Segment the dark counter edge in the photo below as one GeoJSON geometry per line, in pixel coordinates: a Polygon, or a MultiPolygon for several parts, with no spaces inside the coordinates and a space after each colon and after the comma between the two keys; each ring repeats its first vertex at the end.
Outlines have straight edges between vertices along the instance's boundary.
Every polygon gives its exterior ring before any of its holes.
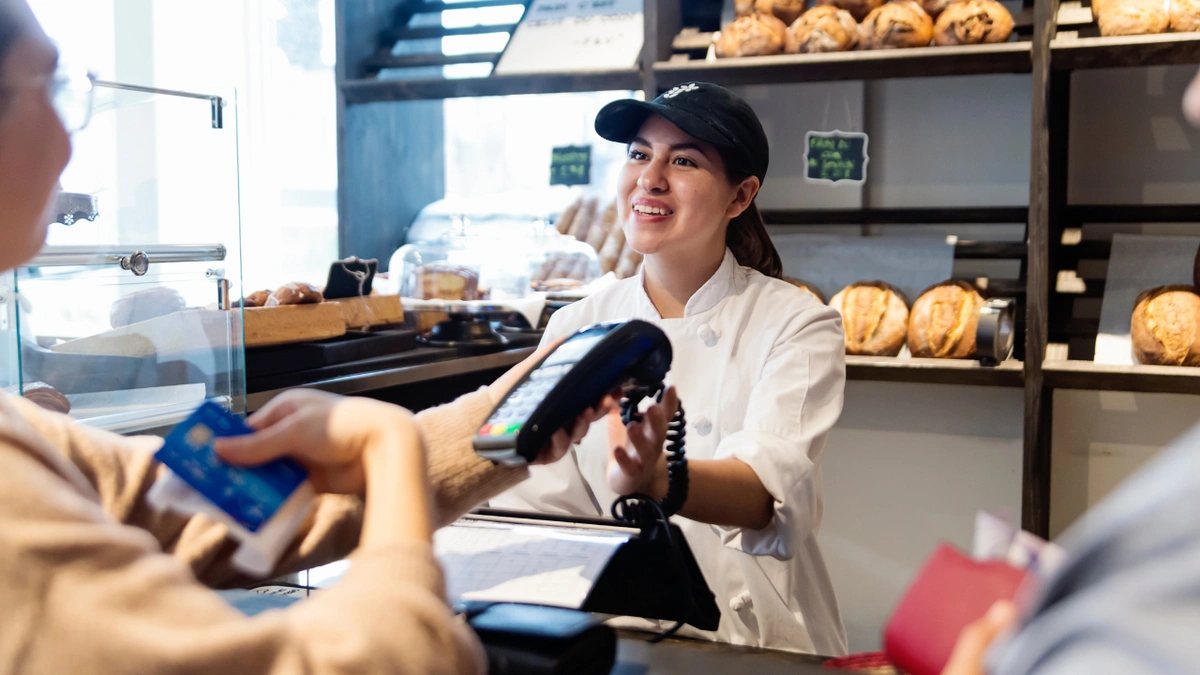
{"type": "MultiPolygon", "coordinates": [[[[310,388],[343,395],[357,395],[388,388],[493,369],[509,367],[522,361],[535,350],[532,346],[476,356],[457,357],[451,350],[446,352],[447,358],[435,362],[380,370],[306,383],[299,388],[310,388]]],[[[288,389],[277,389],[247,395],[247,412],[254,412],[288,389]]]]}

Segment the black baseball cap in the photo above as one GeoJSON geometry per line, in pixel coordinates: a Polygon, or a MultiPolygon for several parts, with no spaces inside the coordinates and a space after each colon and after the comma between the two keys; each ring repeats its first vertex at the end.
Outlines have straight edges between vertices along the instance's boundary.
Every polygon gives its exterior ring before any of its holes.
{"type": "Polygon", "coordinates": [[[649,115],[659,115],[689,135],[716,147],[732,174],[753,175],[764,181],[770,159],[768,141],[757,115],[745,100],[720,85],[702,82],[689,82],[674,87],[649,102],[630,99],[615,101],[604,106],[596,116],[595,131],[604,139],[625,144],[630,144],[649,115]]]}

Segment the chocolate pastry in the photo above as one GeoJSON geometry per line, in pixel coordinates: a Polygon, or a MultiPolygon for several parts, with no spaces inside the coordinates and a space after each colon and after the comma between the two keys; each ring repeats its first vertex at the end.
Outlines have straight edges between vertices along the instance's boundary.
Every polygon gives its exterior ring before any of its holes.
{"type": "Polygon", "coordinates": [[[269,307],[284,305],[313,304],[322,303],[324,299],[320,291],[310,284],[299,282],[291,282],[277,289],[269,296],[264,306],[269,307]]]}
{"type": "Polygon", "coordinates": [[[71,404],[67,397],[52,386],[43,382],[34,382],[23,385],[22,390],[22,396],[42,408],[54,412],[65,414],[69,413],[71,409],[71,404]]]}
{"type": "Polygon", "coordinates": [[[811,53],[845,51],[854,49],[858,43],[858,24],[848,11],[832,6],[818,6],[807,11],[789,27],[786,48],[789,53],[811,53]]]}
{"type": "Polygon", "coordinates": [[[1165,286],[1146,291],[1138,297],[1131,319],[1131,341],[1134,354],[1139,363],[1151,365],[1200,366],[1200,290],[1190,286],[1165,286]]]}
{"type": "Polygon", "coordinates": [[[1013,19],[1008,10],[1001,4],[993,0],[961,0],[949,6],[937,19],[934,30],[934,44],[942,46],[991,43],[998,43],[1007,41],[1013,29],[1013,19]]]}
{"type": "Polygon", "coordinates": [[[817,6],[833,6],[848,11],[856,22],[862,22],[870,13],[883,5],[886,0],[818,0],[817,6]]]}
{"type": "Polygon", "coordinates": [[[976,334],[980,310],[984,301],[977,289],[967,282],[951,280],[925,290],[913,306],[910,316],[908,335],[908,347],[913,357],[922,357],[964,359],[973,357],[976,352],[976,334]]]}
{"type": "Polygon", "coordinates": [[[1200,31],[1200,0],[1172,0],[1169,13],[1170,21],[1170,27],[1173,32],[1193,32],[1200,31]]]}
{"type": "Polygon", "coordinates": [[[817,287],[805,281],[790,277],[783,277],[783,280],[804,291],[816,298],[822,305],[826,304],[826,301],[823,295],[817,287]]]}
{"type": "Polygon", "coordinates": [[[1098,11],[1097,20],[1101,34],[1105,36],[1118,36],[1164,33],[1170,27],[1170,14],[1167,0],[1105,0],[1098,8],[1094,6],[1094,10],[1098,11]]]}
{"type": "Polygon", "coordinates": [[[721,58],[773,55],[783,52],[788,26],[772,15],[763,13],[756,13],[736,19],[722,30],[716,44],[716,55],[721,58]]]}
{"type": "Polygon", "coordinates": [[[932,38],[933,22],[930,16],[914,0],[898,0],[884,5],[872,11],[860,26],[860,40],[862,49],[914,48],[928,46],[932,38]]]}
{"type": "Polygon", "coordinates": [[[904,345],[908,330],[909,314],[907,301],[902,292],[882,281],[866,281],[852,284],[841,291],[831,300],[830,305],[842,315],[845,337],[846,353],[852,355],[885,356],[897,356],[904,345]]]}

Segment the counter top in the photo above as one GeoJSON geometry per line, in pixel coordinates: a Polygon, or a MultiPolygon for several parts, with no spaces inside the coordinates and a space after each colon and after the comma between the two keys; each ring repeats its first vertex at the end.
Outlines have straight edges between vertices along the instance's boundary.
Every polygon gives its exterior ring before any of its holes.
{"type": "Polygon", "coordinates": [[[756,675],[804,675],[836,672],[825,669],[820,665],[825,659],[817,656],[765,650],[719,643],[677,638],[671,638],[655,644],[649,642],[651,634],[620,630],[617,663],[611,675],[705,674],[714,675],[752,673],[756,675]]]}
{"type": "MultiPolygon", "coordinates": [[[[409,352],[413,357],[413,363],[389,366],[385,365],[354,374],[307,382],[300,386],[343,395],[355,395],[372,391],[481,371],[509,367],[522,361],[534,351],[534,347],[520,347],[495,353],[473,356],[460,356],[454,350],[422,348],[409,352]]],[[[276,389],[247,395],[247,412],[254,412],[287,389],[276,389]]]]}

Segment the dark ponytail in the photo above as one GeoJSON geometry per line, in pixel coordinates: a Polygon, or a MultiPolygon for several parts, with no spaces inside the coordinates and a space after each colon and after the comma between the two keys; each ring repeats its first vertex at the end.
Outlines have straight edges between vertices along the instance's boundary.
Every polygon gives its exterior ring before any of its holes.
{"type": "Polygon", "coordinates": [[[726,245],[732,252],[740,265],[753,268],[768,277],[779,278],[783,276],[782,260],[769,235],[756,202],[752,201],[748,208],[743,213],[731,220],[727,230],[726,245]]]}

